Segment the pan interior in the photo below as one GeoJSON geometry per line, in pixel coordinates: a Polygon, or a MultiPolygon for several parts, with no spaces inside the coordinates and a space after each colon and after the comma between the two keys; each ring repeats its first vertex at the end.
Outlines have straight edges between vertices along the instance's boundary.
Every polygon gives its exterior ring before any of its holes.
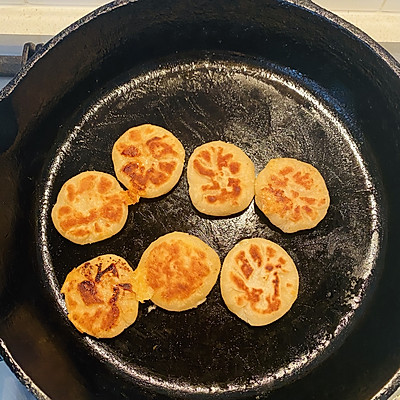
{"type": "Polygon", "coordinates": [[[300,376],[322,360],[343,340],[360,313],[359,307],[370,288],[375,271],[381,233],[376,186],[368,171],[369,164],[359,148],[357,128],[339,112],[334,101],[312,82],[293,71],[240,56],[214,55],[198,59],[188,59],[130,71],[92,94],[60,128],[57,141],[49,155],[43,177],[45,183],[39,208],[40,257],[46,282],[60,312],[60,318],[79,344],[90,348],[91,354],[110,363],[123,375],[158,387],[189,392],[223,392],[279,385],[300,376]],[[118,235],[99,243],[82,246],[76,245],[61,237],[52,226],[50,213],[62,184],[71,177],[85,170],[97,170],[113,174],[111,155],[113,143],[127,128],[149,122],[167,128],[180,139],[186,149],[186,161],[196,146],[212,140],[222,140],[236,144],[252,159],[258,173],[273,157],[293,157],[314,165],[325,178],[331,197],[331,205],[325,219],[314,229],[293,234],[285,234],[273,227],[252,202],[246,211],[230,217],[214,218],[199,214],[190,203],[185,168],[179,183],[171,192],[157,199],[143,199],[130,209],[127,224],[118,235]],[[218,282],[205,302],[196,309],[178,313],[168,312],[142,303],[136,323],[112,340],[98,340],[78,334],[69,322],[59,289],[70,269],[100,254],[114,253],[126,258],[135,269],[144,250],[158,237],[171,231],[181,231],[196,235],[216,250],[222,260],[235,243],[245,238],[262,237],[275,241],[289,253],[296,263],[300,278],[299,296],[292,308],[283,318],[266,327],[251,327],[230,313],[223,303],[218,282]]]}

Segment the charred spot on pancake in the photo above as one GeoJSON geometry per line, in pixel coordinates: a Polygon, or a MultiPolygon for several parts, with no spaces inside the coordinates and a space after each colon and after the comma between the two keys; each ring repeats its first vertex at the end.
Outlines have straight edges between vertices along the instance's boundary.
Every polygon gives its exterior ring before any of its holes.
{"type": "MultiPolygon", "coordinates": [[[[210,203],[214,203],[219,201],[224,202],[230,200],[235,206],[237,203],[236,199],[240,196],[241,191],[240,180],[238,179],[229,178],[227,185],[229,189],[223,188],[217,195],[206,196],[206,200],[210,203]]],[[[215,188],[220,185],[216,182],[213,182],[213,186],[210,188],[215,188]]]]}
{"type": "Polygon", "coordinates": [[[123,213],[123,205],[124,203],[119,199],[113,199],[111,202],[107,203],[102,207],[100,209],[100,216],[105,219],[110,221],[111,222],[116,222],[122,219],[123,213]]]}
{"type": "Polygon", "coordinates": [[[231,277],[233,282],[237,288],[244,292],[244,297],[240,297],[240,301],[235,300],[239,305],[243,305],[243,303],[247,301],[253,311],[260,314],[270,314],[274,312],[278,311],[281,304],[279,293],[279,278],[277,273],[275,271],[274,275],[274,279],[272,280],[273,286],[273,295],[269,294],[264,297],[267,302],[267,307],[263,308],[258,306],[262,297],[264,293],[263,289],[259,288],[257,289],[253,288],[249,289],[242,279],[232,273],[231,277]]]}
{"type": "Polygon", "coordinates": [[[66,215],[71,213],[72,212],[72,208],[69,206],[63,206],[59,208],[58,214],[60,219],[66,215]]]}
{"type": "Polygon", "coordinates": [[[258,267],[260,267],[262,263],[262,257],[261,250],[259,247],[259,246],[252,244],[250,247],[249,252],[251,257],[256,263],[258,267]]]}
{"type": "Polygon", "coordinates": [[[304,196],[299,198],[305,202],[310,205],[314,205],[316,203],[316,199],[314,198],[306,197],[304,196]]]}
{"type": "Polygon", "coordinates": [[[270,272],[274,269],[274,265],[272,264],[267,263],[265,266],[266,271],[270,272]]]}
{"type": "MultiPolygon", "coordinates": [[[[211,156],[209,151],[205,150],[199,153],[200,157],[201,157],[208,163],[210,163],[211,159],[211,156]]],[[[200,166],[200,163],[196,160],[194,161],[197,161],[200,166]]]]}
{"type": "Polygon", "coordinates": [[[265,248],[266,252],[268,258],[271,258],[275,256],[276,252],[276,250],[272,248],[273,247],[267,245],[265,248]]]}
{"type": "Polygon", "coordinates": [[[229,169],[232,174],[236,174],[239,173],[240,169],[240,163],[236,162],[231,162],[229,165],[229,169]]]}
{"type": "Polygon", "coordinates": [[[129,163],[123,167],[123,171],[130,179],[131,187],[137,190],[140,195],[145,191],[149,183],[151,183],[156,186],[159,186],[165,183],[168,179],[173,169],[169,171],[165,171],[165,163],[163,163],[164,168],[159,167],[163,172],[156,170],[152,167],[148,169],[135,163],[129,163]]]}
{"type": "Polygon", "coordinates": [[[95,277],[95,281],[96,283],[100,282],[101,279],[103,275],[109,272],[113,275],[117,277],[119,277],[118,271],[116,267],[115,263],[111,263],[110,265],[103,270],[102,271],[102,266],[101,264],[97,266],[98,269],[95,277]]]}
{"type": "Polygon", "coordinates": [[[292,172],[293,172],[293,167],[289,166],[284,167],[281,171],[280,169],[279,173],[282,175],[286,175],[292,172]]]}
{"type": "Polygon", "coordinates": [[[80,282],[78,285],[78,289],[81,296],[83,300],[86,305],[95,304],[99,304],[103,303],[103,301],[97,297],[97,293],[96,286],[94,281],[88,281],[87,280],[80,282]]]}
{"type": "Polygon", "coordinates": [[[310,190],[313,184],[313,179],[311,178],[309,173],[307,172],[303,174],[299,171],[293,175],[293,177],[294,181],[298,184],[304,187],[305,189],[310,190]]]}
{"type": "Polygon", "coordinates": [[[160,162],[159,166],[160,166],[161,171],[162,171],[169,175],[175,170],[176,166],[176,162],[172,161],[170,162],[160,162]]]}
{"type": "MultiPolygon", "coordinates": [[[[82,194],[87,191],[92,191],[94,188],[94,182],[96,179],[97,178],[95,174],[90,174],[80,179],[78,189],[76,193],[78,195],[82,194]]],[[[105,179],[104,176],[103,179],[105,179]]]]}
{"type": "Polygon", "coordinates": [[[156,158],[159,159],[164,157],[162,156],[168,155],[177,156],[178,154],[177,153],[172,146],[162,140],[167,138],[166,137],[165,135],[163,138],[159,137],[154,137],[150,139],[146,142],[146,144],[150,150],[151,154],[156,158]]]}
{"type": "Polygon", "coordinates": [[[126,290],[132,292],[132,284],[128,283],[121,283],[123,284],[118,284],[119,288],[120,287],[124,290],[126,290]]]}
{"type": "Polygon", "coordinates": [[[69,201],[72,202],[75,200],[76,194],[75,186],[71,184],[67,184],[69,185],[66,185],[67,196],[69,201]]]}
{"type": "Polygon", "coordinates": [[[202,175],[210,177],[214,177],[215,176],[215,172],[203,166],[201,162],[197,159],[194,159],[193,162],[194,167],[197,172],[202,175]]]}
{"type": "Polygon", "coordinates": [[[240,277],[235,274],[231,273],[231,279],[234,284],[236,288],[244,292],[245,296],[245,299],[250,303],[250,307],[254,309],[256,304],[260,301],[261,295],[263,294],[263,290],[258,288],[253,288],[249,289],[247,285],[245,283],[240,277]]]}
{"type": "MultiPolygon", "coordinates": [[[[142,140],[142,135],[140,127],[136,127],[132,128],[127,131],[129,136],[129,139],[134,142],[138,142],[142,140]]],[[[146,132],[147,134],[147,131],[146,132]]]]}
{"type": "Polygon", "coordinates": [[[283,178],[283,179],[276,176],[277,175],[272,175],[271,177],[272,183],[273,181],[274,186],[285,188],[286,187],[288,182],[288,178],[283,178]]]}
{"type": "Polygon", "coordinates": [[[119,316],[120,316],[120,310],[117,304],[118,299],[120,291],[120,289],[118,286],[114,286],[113,289],[113,293],[109,301],[108,302],[110,306],[110,307],[105,317],[102,322],[102,327],[105,331],[109,330],[114,326],[117,321],[119,316]]]}
{"type": "Polygon", "coordinates": [[[122,155],[125,156],[132,157],[136,157],[136,156],[140,155],[138,148],[132,145],[124,148],[121,152],[122,155]]]}
{"type": "Polygon", "coordinates": [[[98,192],[102,194],[104,194],[110,191],[112,187],[112,181],[103,176],[101,176],[98,185],[98,192]]]}
{"type": "Polygon", "coordinates": [[[239,252],[235,259],[238,264],[239,266],[240,264],[240,269],[243,274],[247,280],[250,277],[254,270],[247,259],[245,255],[244,251],[241,252],[239,252]]]}
{"type": "Polygon", "coordinates": [[[80,212],[76,212],[71,216],[67,218],[61,218],[60,225],[63,230],[67,231],[74,227],[88,224],[96,220],[97,215],[96,211],[90,209],[89,214],[89,215],[85,216],[81,213],[80,212]]]}
{"type": "Polygon", "coordinates": [[[275,188],[271,185],[263,189],[266,193],[266,197],[265,197],[268,209],[271,209],[282,217],[290,210],[293,209],[293,201],[289,197],[285,196],[285,192],[281,189],[275,188]]]}
{"type": "Polygon", "coordinates": [[[79,229],[70,230],[70,234],[76,239],[74,240],[78,240],[81,238],[83,239],[89,235],[90,235],[91,231],[89,229],[81,228],[77,228],[79,229]]]}

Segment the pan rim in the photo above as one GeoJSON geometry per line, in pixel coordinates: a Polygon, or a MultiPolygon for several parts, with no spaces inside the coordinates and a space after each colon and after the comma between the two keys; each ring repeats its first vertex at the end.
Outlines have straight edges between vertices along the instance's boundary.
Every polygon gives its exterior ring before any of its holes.
{"type": "Polygon", "coordinates": [[[0,354],[6,364],[19,381],[25,386],[27,390],[31,393],[39,400],[50,400],[50,398],[42,391],[26,373],[13,357],[11,353],[8,349],[4,341],[0,337],[0,354]]]}
{"type": "MultiPolygon", "coordinates": [[[[0,102],[11,94],[19,83],[27,74],[32,67],[55,46],[71,33],[92,20],[101,15],[132,3],[143,2],[147,0],[115,0],[96,9],[84,16],[67,27],[57,34],[33,54],[33,55],[15,76],[4,88],[0,90],[0,102]]],[[[324,19],[350,33],[366,45],[383,60],[396,75],[400,78],[400,62],[395,59],[390,53],[366,33],[351,23],[347,21],[330,11],[308,0],[284,0],[280,3],[286,3],[295,7],[304,9],[324,19]]]]}

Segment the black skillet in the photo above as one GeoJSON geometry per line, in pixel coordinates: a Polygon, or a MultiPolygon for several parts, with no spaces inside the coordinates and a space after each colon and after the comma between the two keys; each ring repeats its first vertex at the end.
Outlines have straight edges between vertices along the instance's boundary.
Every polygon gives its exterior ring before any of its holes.
{"type": "Polygon", "coordinates": [[[14,372],[39,399],[135,399],[200,398],[319,399],[387,399],[400,383],[400,261],[400,236],[397,232],[400,222],[400,66],[367,35],[308,1],[244,0],[231,1],[143,0],[112,2],[74,24],[41,48],[11,83],[0,94],[0,323],[1,353],[14,372]],[[253,159],[258,173],[271,157],[294,157],[315,165],[324,176],[331,195],[331,205],[325,219],[313,230],[288,235],[273,227],[253,203],[241,214],[225,218],[211,218],[200,214],[190,205],[185,170],[177,186],[167,195],[131,206],[127,224],[117,236],[96,244],[81,246],[68,242],[56,232],[48,215],[63,182],[81,171],[93,169],[113,173],[110,153],[113,143],[127,128],[144,123],[158,124],[172,131],[183,143],[188,157],[199,144],[218,139],[237,144],[253,159]],[[97,255],[110,252],[123,256],[135,267],[144,249],[160,235],[176,230],[193,233],[213,247],[222,259],[239,239],[262,236],[278,243],[286,249],[299,267],[300,287],[298,300],[285,316],[267,327],[250,327],[229,312],[222,301],[217,283],[205,304],[186,312],[170,313],[143,303],[136,323],[112,340],[97,340],[78,333],[68,321],[59,288],[70,269],[97,255]]]}

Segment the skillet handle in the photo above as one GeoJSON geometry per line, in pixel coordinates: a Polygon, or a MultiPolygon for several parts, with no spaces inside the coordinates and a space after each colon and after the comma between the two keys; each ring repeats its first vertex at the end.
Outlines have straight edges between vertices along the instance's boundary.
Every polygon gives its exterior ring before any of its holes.
{"type": "Polygon", "coordinates": [[[0,77],[8,77],[10,78],[17,74],[21,68],[25,66],[28,60],[35,52],[37,50],[42,47],[43,43],[37,44],[30,42],[24,44],[21,56],[17,56],[13,55],[9,56],[0,56],[0,77]]]}
{"type": "Polygon", "coordinates": [[[30,58],[31,58],[33,54],[43,46],[43,43],[34,44],[33,42],[28,42],[26,43],[25,43],[23,48],[22,55],[21,63],[21,67],[24,67],[29,59],[30,58]]]}

